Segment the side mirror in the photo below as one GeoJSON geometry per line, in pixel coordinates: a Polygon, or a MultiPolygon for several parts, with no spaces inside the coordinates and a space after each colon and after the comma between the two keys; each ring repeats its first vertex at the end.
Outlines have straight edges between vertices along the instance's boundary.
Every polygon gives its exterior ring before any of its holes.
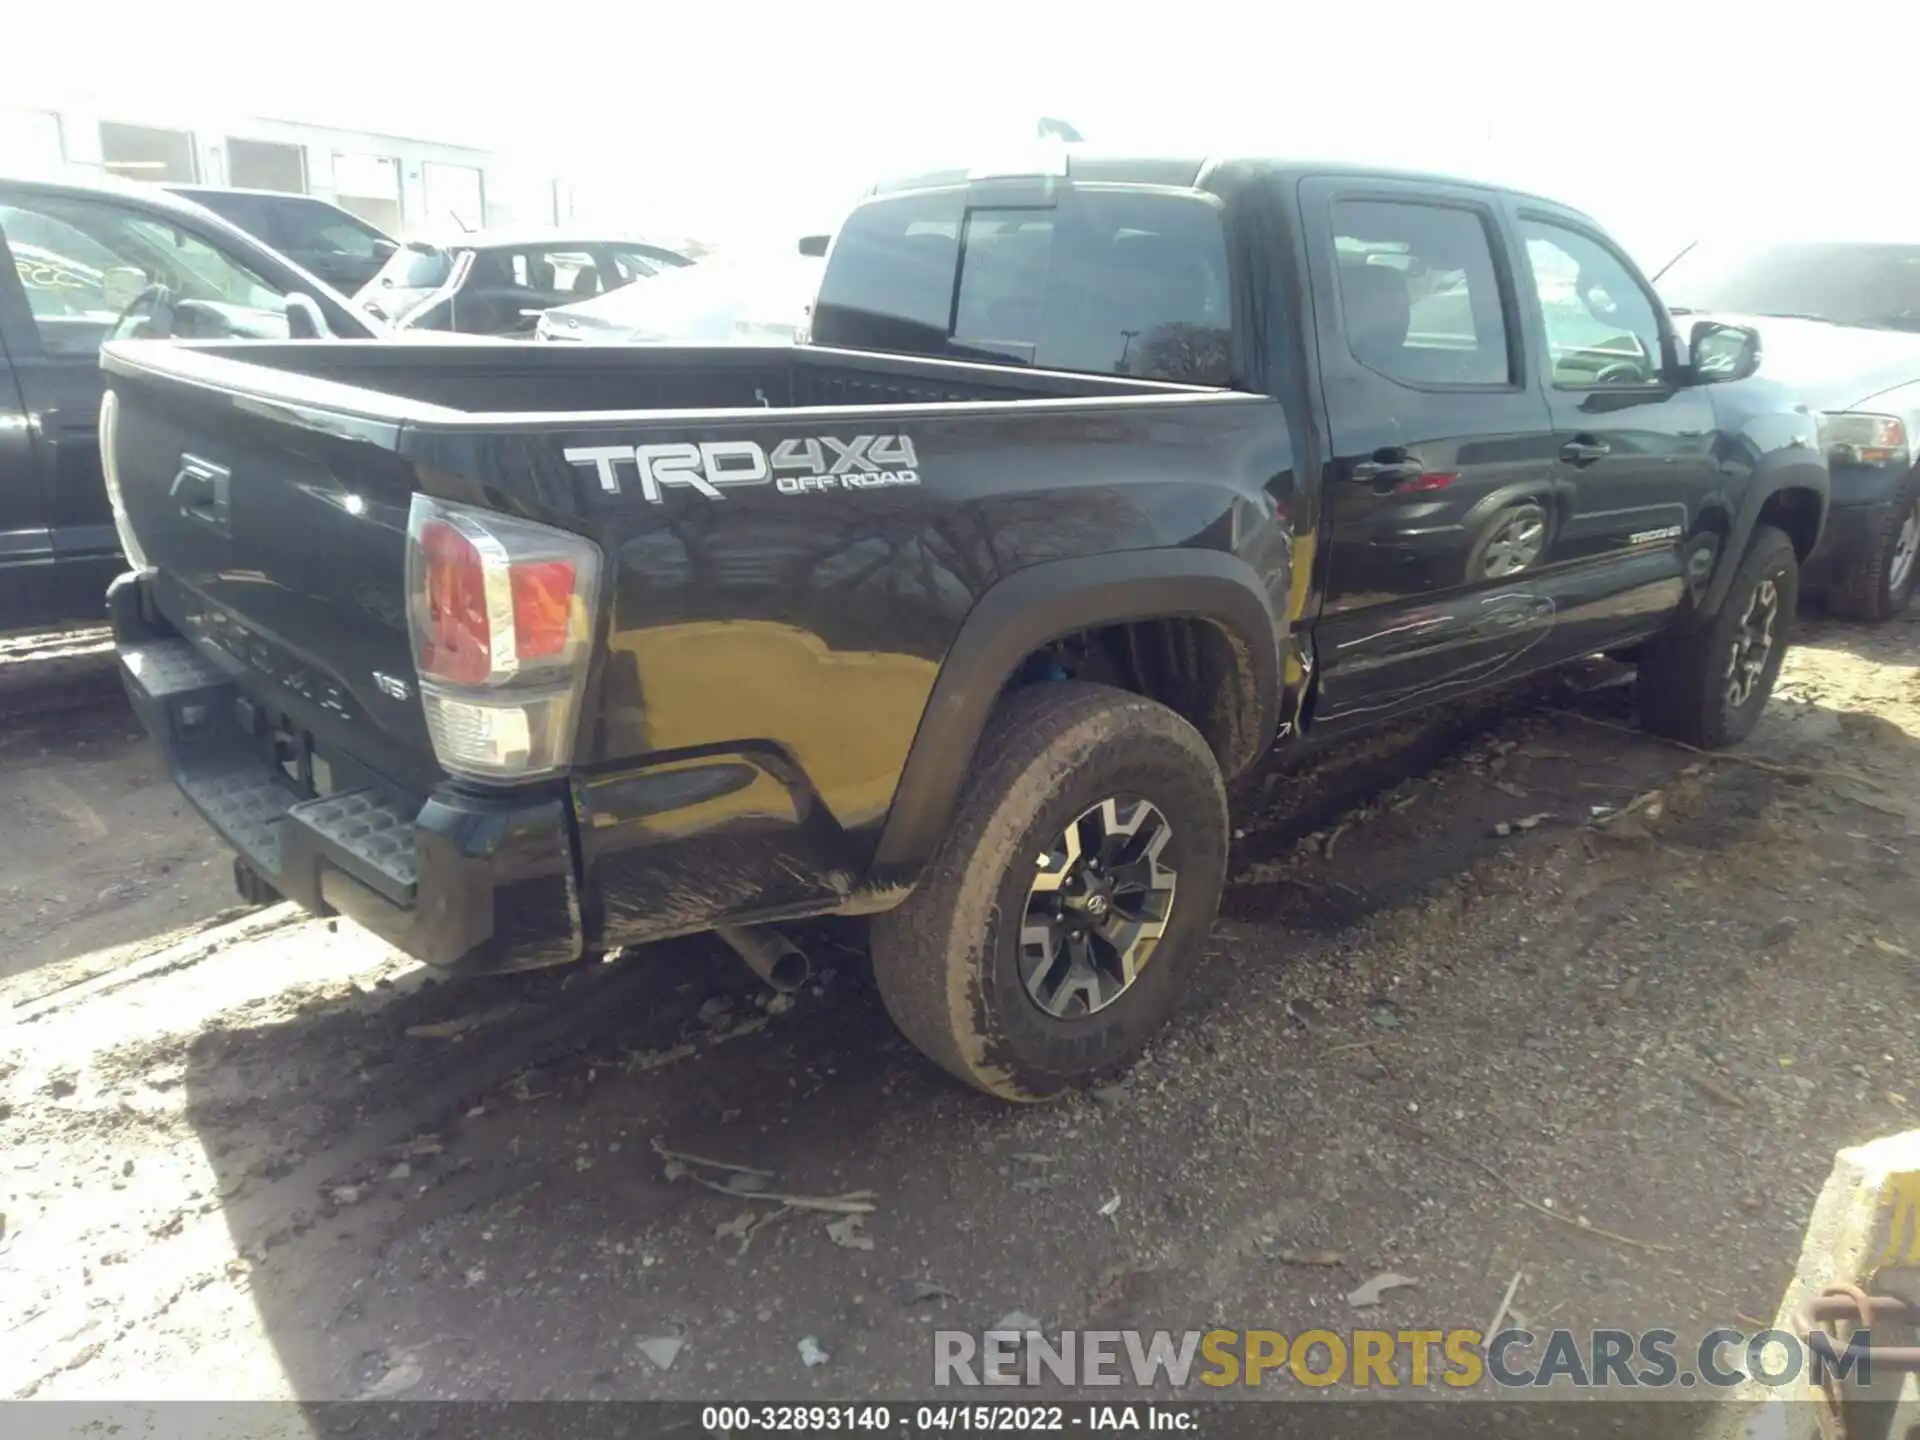
{"type": "Polygon", "coordinates": [[[1694,325],[1689,337],[1689,369],[1695,383],[1706,384],[1744,379],[1757,373],[1761,357],[1761,336],[1755,329],[1703,320],[1694,325]]]}
{"type": "Polygon", "coordinates": [[[827,254],[831,237],[827,234],[803,236],[798,243],[798,250],[800,255],[812,258],[821,258],[827,254]]]}

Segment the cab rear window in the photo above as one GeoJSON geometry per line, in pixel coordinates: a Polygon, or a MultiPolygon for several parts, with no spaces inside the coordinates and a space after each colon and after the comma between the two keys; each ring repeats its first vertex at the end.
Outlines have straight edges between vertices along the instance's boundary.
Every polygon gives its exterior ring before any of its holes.
{"type": "Polygon", "coordinates": [[[1218,208],[1204,197],[1160,192],[1082,190],[1045,209],[970,205],[961,192],[924,193],[868,202],[850,216],[834,246],[815,309],[811,336],[815,343],[1216,385],[1231,384],[1231,291],[1224,232],[1218,208]]]}

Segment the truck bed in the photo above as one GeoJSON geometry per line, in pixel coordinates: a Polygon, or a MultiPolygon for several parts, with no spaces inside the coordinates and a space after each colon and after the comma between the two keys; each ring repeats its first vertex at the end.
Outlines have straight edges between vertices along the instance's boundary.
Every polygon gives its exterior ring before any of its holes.
{"type": "Polygon", "coordinates": [[[393,344],[381,341],[301,342],[222,341],[177,343],[163,358],[128,345],[113,346],[103,362],[109,373],[164,375],[257,396],[310,401],[356,414],[428,422],[457,414],[509,425],[524,416],[602,418],[645,412],[936,404],[1211,393],[1194,387],[1120,377],[1096,376],[798,346],[714,346],[393,344]]]}
{"type": "Polygon", "coordinates": [[[1268,487],[1290,476],[1293,459],[1280,406],[1265,397],[1139,380],[810,348],[397,345],[374,342],[125,344],[103,347],[111,396],[105,438],[123,532],[141,569],[110,606],[133,694],[191,800],[273,885],[311,907],[343,909],[423,957],[449,961],[493,943],[524,962],[570,944],[630,943],[734,918],[833,909],[864,881],[948,648],[980,598],[1017,569],[1077,555],[1196,546],[1220,551],[1274,526],[1268,487]],[[406,614],[407,515],[416,493],[587,536],[605,557],[572,773],[496,794],[439,767],[419,694],[406,614]],[[416,888],[502,894],[529,876],[497,925],[411,914],[416,888]],[[753,474],[690,471],[716,454],[751,457],[753,474]]]}

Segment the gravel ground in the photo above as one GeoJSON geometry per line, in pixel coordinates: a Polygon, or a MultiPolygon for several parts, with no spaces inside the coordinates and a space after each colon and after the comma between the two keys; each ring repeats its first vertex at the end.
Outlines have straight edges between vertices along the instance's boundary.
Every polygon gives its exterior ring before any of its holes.
{"type": "Polygon", "coordinates": [[[160,776],[124,709],[84,671],[43,692],[0,683],[0,834],[0,1209],[0,1394],[57,1398],[908,1396],[928,1393],[934,1328],[984,1328],[1011,1311],[1073,1327],[1482,1327],[1517,1272],[1513,1310],[1535,1325],[1758,1329],[1772,1312],[1833,1149],[1916,1123],[1914,1004],[1920,997],[1920,614],[1872,633],[1809,621],[1760,734],[1734,757],[1704,758],[1636,735],[1620,674],[1602,666],[1381,735],[1299,771],[1264,771],[1237,797],[1233,881],[1193,1003],[1122,1085],[1043,1109],[1010,1109],[950,1084],[894,1036],[866,979],[857,930],[812,932],[816,980],[790,1002],[770,1000],[717,942],[688,940],[587,970],[446,984],[346,925],[234,908],[226,858],[160,776]],[[769,1171],[777,1192],[878,1194],[862,1227],[830,1234],[833,1217],[673,1179],[655,1145],[769,1171]],[[1418,1279],[1362,1314],[1344,1296],[1383,1270],[1418,1279]]]}

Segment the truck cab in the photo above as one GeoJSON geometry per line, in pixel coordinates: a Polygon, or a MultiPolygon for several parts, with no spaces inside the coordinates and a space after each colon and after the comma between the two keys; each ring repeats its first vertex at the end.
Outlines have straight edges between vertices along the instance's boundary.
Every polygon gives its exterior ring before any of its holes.
{"type": "Polygon", "coordinates": [[[1053,150],[1029,174],[937,171],[877,185],[835,239],[810,336],[819,344],[1127,375],[1268,394],[1285,408],[1296,447],[1292,489],[1294,673],[1315,672],[1313,719],[1322,726],[1383,717],[1536,664],[1634,644],[1679,607],[1711,606],[1725,551],[1738,546],[1768,503],[1804,558],[1821,527],[1814,422],[1791,388],[1752,376],[1759,354],[1744,330],[1708,322],[1683,332],[1627,253],[1588,216],[1544,198],[1438,177],[1241,160],[1111,158],[1053,150]],[[1756,468],[1795,467],[1807,486],[1756,484],[1756,468]]]}

